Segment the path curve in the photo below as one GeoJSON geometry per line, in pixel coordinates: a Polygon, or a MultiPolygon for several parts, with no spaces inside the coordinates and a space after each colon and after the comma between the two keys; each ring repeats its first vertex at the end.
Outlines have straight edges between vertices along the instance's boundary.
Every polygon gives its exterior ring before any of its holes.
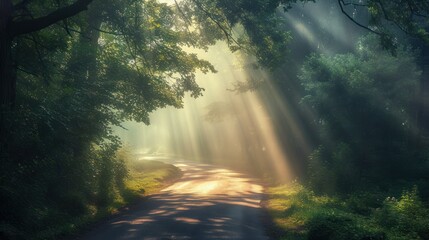
{"type": "Polygon", "coordinates": [[[240,173],[210,165],[187,162],[178,162],[173,163],[185,173],[179,181],[139,204],[130,211],[124,213],[101,225],[81,238],[83,240],[103,240],[116,239],[120,240],[131,239],[161,240],[174,239],[193,239],[197,240],[214,239],[231,239],[262,240],[269,239],[265,235],[262,220],[262,210],[260,206],[263,188],[252,179],[240,173]]]}

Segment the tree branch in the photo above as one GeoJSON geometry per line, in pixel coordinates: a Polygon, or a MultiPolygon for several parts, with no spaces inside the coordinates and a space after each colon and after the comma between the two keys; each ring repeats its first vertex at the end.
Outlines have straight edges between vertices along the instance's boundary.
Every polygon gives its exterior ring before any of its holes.
{"type": "Polygon", "coordinates": [[[358,22],[345,11],[343,6],[347,4],[343,1],[345,0],[338,0],[338,3],[340,7],[342,13],[353,22],[360,27],[365,29],[373,33],[378,35],[382,35],[382,33],[375,31],[364,25],[358,22]]]}
{"type": "Polygon", "coordinates": [[[363,4],[351,2],[346,2],[342,1],[343,5],[346,6],[350,5],[354,6],[365,7],[369,6],[367,4],[363,4]]]}
{"type": "Polygon", "coordinates": [[[184,12],[182,10],[180,6],[177,1],[178,0],[174,0],[176,8],[177,8],[179,12],[182,16],[186,24],[187,29],[189,27],[187,26],[192,26],[192,22],[190,21],[189,20],[186,16],[184,12]]]}
{"type": "Polygon", "coordinates": [[[39,76],[38,74],[25,69],[26,68],[23,68],[19,66],[16,67],[17,70],[25,73],[29,75],[36,76],[34,77],[39,77],[39,76]]]}
{"type": "Polygon", "coordinates": [[[35,44],[35,48],[37,55],[38,58],[43,68],[42,74],[44,79],[43,79],[46,85],[49,85],[50,80],[49,77],[48,72],[48,68],[46,65],[39,48],[39,42],[34,34],[31,34],[31,37],[35,44]]]}
{"type": "Polygon", "coordinates": [[[14,37],[19,35],[33,32],[38,31],[62,20],[66,19],[75,15],[87,9],[88,5],[94,0],[77,0],[72,4],[62,8],[60,8],[45,16],[31,20],[26,20],[18,22],[12,22],[10,27],[11,35],[14,37]]]}
{"type": "Polygon", "coordinates": [[[230,43],[234,43],[238,46],[241,47],[241,45],[233,36],[231,32],[231,28],[227,30],[219,21],[214,18],[212,14],[203,7],[198,1],[194,0],[193,1],[198,8],[205,13],[208,18],[215,23],[224,34],[227,40],[227,44],[230,45],[232,44],[230,43]]]}

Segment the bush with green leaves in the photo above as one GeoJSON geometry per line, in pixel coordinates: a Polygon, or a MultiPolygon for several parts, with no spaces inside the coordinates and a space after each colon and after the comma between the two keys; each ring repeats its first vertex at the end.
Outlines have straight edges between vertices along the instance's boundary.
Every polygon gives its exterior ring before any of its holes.
{"type": "Polygon", "coordinates": [[[400,194],[393,194],[397,197],[386,197],[389,193],[378,191],[367,191],[355,192],[346,196],[318,195],[307,187],[295,182],[295,183],[274,187],[268,189],[269,198],[267,207],[276,224],[282,231],[277,231],[285,234],[280,239],[348,240],[375,240],[379,239],[400,240],[423,240],[428,239],[429,225],[429,206],[421,200],[416,187],[404,191],[400,194]]]}
{"type": "Polygon", "coordinates": [[[350,146],[344,143],[340,143],[332,149],[328,149],[325,147],[321,146],[312,153],[309,158],[308,174],[308,184],[319,193],[335,193],[338,189],[342,192],[349,192],[353,190],[354,183],[358,181],[359,176],[359,172],[356,171],[356,166],[357,160],[350,146]]]}
{"type": "Polygon", "coordinates": [[[389,197],[385,199],[382,206],[374,211],[374,218],[376,223],[387,229],[389,233],[389,239],[429,239],[429,209],[421,200],[416,186],[412,190],[404,191],[401,197],[397,199],[394,197],[389,197]]]}
{"type": "Polygon", "coordinates": [[[375,36],[370,35],[361,39],[357,45],[354,53],[339,54],[331,56],[320,54],[309,57],[302,69],[300,77],[306,96],[301,100],[312,107],[315,113],[314,122],[320,131],[322,146],[314,152],[310,160],[309,177],[312,184],[328,184],[332,191],[351,191],[360,180],[384,180],[388,178],[401,178],[422,177],[414,175],[420,167],[424,159],[419,155],[420,150],[417,146],[414,135],[416,131],[413,117],[416,113],[413,107],[413,102],[418,90],[417,86],[421,74],[415,62],[414,51],[406,47],[398,47],[396,57],[381,49],[376,40],[375,36]]]}
{"type": "Polygon", "coordinates": [[[383,240],[388,239],[384,233],[371,229],[366,228],[366,226],[361,224],[355,219],[346,215],[339,214],[334,212],[327,214],[322,214],[313,216],[307,223],[308,230],[308,234],[307,239],[310,240],[362,240],[366,239],[377,240],[383,240]]]}

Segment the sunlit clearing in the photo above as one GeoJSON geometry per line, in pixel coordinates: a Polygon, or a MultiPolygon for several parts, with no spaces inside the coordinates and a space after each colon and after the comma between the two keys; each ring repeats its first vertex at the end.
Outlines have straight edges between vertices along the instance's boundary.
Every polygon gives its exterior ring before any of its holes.
{"type": "MultiPolygon", "coordinates": [[[[265,74],[260,70],[252,70],[253,77],[241,66],[242,62],[239,57],[232,54],[225,44],[218,44],[207,53],[198,51],[199,56],[212,62],[219,73],[209,75],[197,74],[197,82],[205,89],[204,96],[197,99],[186,96],[183,109],[168,108],[159,110],[151,115],[151,125],[147,126],[131,122],[123,123],[126,130],[118,129],[117,131],[121,137],[135,152],[141,158],[166,160],[170,158],[174,160],[182,159],[225,166],[262,176],[266,176],[278,180],[284,181],[292,179],[293,175],[288,165],[290,156],[284,150],[270,115],[267,110],[268,105],[276,111],[281,112],[286,116],[290,115],[279,97],[275,89],[271,87],[267,96],[263,97],[257,92],[236,93],[230,90],[237,81],[243,82],[250,77],[265,78],[265,74]]],[[[290,133],[299,139],[300,134],[297,127],[290,133]]],[[[290,118],[291,122],[286,124],[294,127],[294,120],[290,118]]]]}

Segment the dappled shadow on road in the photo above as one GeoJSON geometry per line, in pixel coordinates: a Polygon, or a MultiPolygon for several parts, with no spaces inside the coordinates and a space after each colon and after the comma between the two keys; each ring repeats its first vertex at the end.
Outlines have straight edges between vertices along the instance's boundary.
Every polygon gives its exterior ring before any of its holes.
{"type": "Polygon", "coordinates": [[[258,203],[253,200],[253,196],[248,196],[248,200],[244,200],[239,197],[230,197],[220,196],[213,198],[198,197],[185,195],[177,196],[167,196],[163,195],[162,197],[155,196],[149,201],[142,205],[137,209],[111,222],[109,229],[104,229],[104,231],[111,231],[111,236],[115,239],[263,239],[259,230],[259,219],[252,219],[259,216],[258,203]],[[117,237],[114,235],[118,233],[117,237]]]}
{"type": "Polygon", "coordinates": [[[184,177],[178,182],[158,194],[151,197],[131,210],[116,218],[87,235],[82,239],[196,239],[200,240],[209,239],[266,239],[261,226],[261,214],[260,204],[262,187],[254,183],[253,179],[247,178],[241,174],[225,169],[215,168],[208,165],[198,164],[178,164],[184,171],[184,177]]]}

